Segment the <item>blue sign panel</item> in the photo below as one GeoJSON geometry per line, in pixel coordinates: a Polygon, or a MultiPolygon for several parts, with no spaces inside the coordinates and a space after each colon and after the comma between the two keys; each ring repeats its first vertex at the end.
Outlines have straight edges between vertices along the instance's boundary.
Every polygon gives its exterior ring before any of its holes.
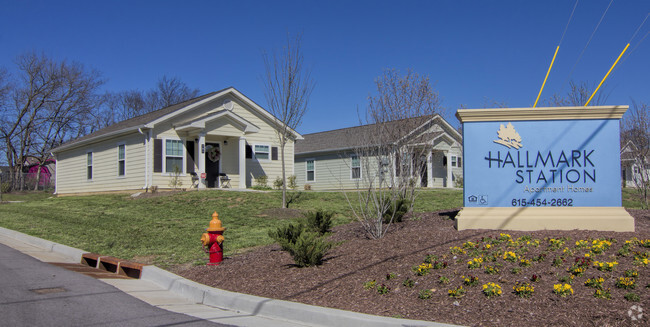
{"type": "Polygon", "coordinates": [[[586,207],[621,206],[621,193],[619,127],[619,119],[593,119],[589,120],[561,120],[482,122],[467,122],[463,124],[464,156],[464,207],[586,207]]]}

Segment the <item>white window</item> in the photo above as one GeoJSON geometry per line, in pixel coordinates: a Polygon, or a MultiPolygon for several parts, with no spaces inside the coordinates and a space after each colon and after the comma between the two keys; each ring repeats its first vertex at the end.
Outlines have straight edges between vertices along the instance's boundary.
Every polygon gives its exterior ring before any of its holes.
{"type": "Polygon", "coordinates": [[[125,144],[121,144],[119,145],[118,146],[118,176],[125,176],[125,144]]]}
{"type": "Polygon", "coordinates": [[[255,144],[254,149],[255,158],[259,160],[269,160],[270,158],[270,146],[268,145],[256,145],[255,144]]]}
{"type": "Polygon", "coordinates": [[[359,157],[355,155],[351,155],[351,178],[354,179],[360,179],[361,177],[361,167],[359,157]]]}
{"type": "Polygon", "coordinates": [[[93,174],[93,154],[92,152],[88,152],[87,155],[87,178],[88,180],[92,180],[93,174]]]}
{"type": "Polygon", "coordinates": [[[306,180],[307,182],[311,182],[315,181],[315,160],[313,159],[310,159],[306,160],[306,180]]]}
{"type": "Polygon", "coordinates": [[[457,157],[455,156],[451,156],[451,163],[452,167],[457,167],[457,157]]]}
{"type": "Polygon", "coordinates": [[[183,144],[182,140],[175,140],[167,139],[165,143],[165,173],[173,173],[176,171],[183,173],[183,144]]]}

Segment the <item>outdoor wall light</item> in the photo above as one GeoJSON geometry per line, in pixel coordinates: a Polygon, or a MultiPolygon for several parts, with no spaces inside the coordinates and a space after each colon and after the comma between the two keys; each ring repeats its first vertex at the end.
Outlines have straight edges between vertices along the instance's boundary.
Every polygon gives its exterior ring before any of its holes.
{"type": "Polygon", "coordinates": [[[226,145],[228,144],[228,141],[226,140],[224,140],[223,144],[226,145]]]}

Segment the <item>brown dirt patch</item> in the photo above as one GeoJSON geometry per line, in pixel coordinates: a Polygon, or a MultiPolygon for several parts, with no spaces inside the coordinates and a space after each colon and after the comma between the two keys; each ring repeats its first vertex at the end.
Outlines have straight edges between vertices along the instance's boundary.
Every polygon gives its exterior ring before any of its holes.
{"type": "MultiPolygon", "coordinates": [[[[382,240],[368,240],[357,224],[338,226],[330,239],[344,242],[331,250],[322,266],[303,268],[295,267],[290,256],[275,245],[257,248],[252,251],[226,258],[223,264],[217,267],[197,266],[177,272],[182,276],[213,287],[266,297],[379,315],[475,326],[525,326],[544,325],[561,326],[570,325],[607,326],[635,325],[626,313],[633,304],[641,305],[645,310],[650,310],[650,267],[632,266],[633,255],[626,257],[617,256],[617,252],[627,240],[633,237],[644,240],[650,239],[650,210],[629,210],[636,220],[636,233],[626,233],[579,231],[508,232],[513,240],[525,235],[541,241],[540,246],[524,245],[529,250],[522,255],[530,260],[542,253],[548,254],[545,261],[533,262],[531,267],[522,268],[521,274],[512,274],[510,269],[519,267],[518,263],[511,263],[500,258],[487,264],[500,264],[500,274],[487,275],[483,268],[470,270],[466,262],[472,258],[469,254],[453,256],[449,247],[459,246],[468,241],[484,244],[483,237],[499,238],[500,231],[477,230],[457,231],[447,212],[418,214],[419,219],[396,224],[382,240]],[[569,275],[567,269],[588,250],[576,249],[575,241],[609,237],[615,241],[609,250],[591,259],[602,261],[619,261],[613,273],[600,272],[591,264],[583,276],[576,277],[572,283],[575,294],[564,299],[552,293],[553,287],[560,277],[569,275]],[[422,263],[427,254],[435,254],[450,265],[444,269],[431,269],[427,275],[417,277],[411,268],[422,263]],[[513,286],[517,281],[528,282],[533,274],[541,275],[541,281],[534,283],[535,291],[531,299],[522,299],[513,294],[513,286]],[[594,298],[594,289],[584,286],[585,280],[597,276],[605,278],[605,288],[611,291],[612,300],[594,298]],[[479,277],[479,286],[465,286],[467,294],[459,299],[449,297],[447,291],[463,284],[461,276],[470,274],[479,277]],[[628,269],[639,270],[635,290],[616,289],[615,282],[628,269]],[[481,292],[481,285],[488,282],[499,283],[504,292],[500,297],[488,298],[481,292]],[[381,295],[375,290],[364,289],[364,283],[373,279],[392,288],[388,294],[381,295]],[[562,249],[549,251],[547,238],[558,238],[569,237],[562,249]],[[424,289],[434,289],[432,297],[426,300],[418,299],[418,292],[424,289]],[[640,302],[629,302],[623,298],[630,291],[640,296],[640,302]],[[566,261],[559,267],[552,266],[554,257],[564,255],[566,261]],[[412,289],[401,285],[406,278],[411,278],[416,284],[412,289]],[[439,276],[445,276],[450,280],[449,284],[439,284],[439,276]],[[576,252],[572,255],[562,254],[564,246],[576,252]],[[385,279],[390,272],[397,276],[390,280],[385,279]]],[[[507,248],[507,242],[492,248],[521,251],[520,247],[507,248]]],[[[650,249],[638,245],[634,250],[647,254],[650,249]]],[[[648,324],[648,314],[639,324],[648,324]]]]}

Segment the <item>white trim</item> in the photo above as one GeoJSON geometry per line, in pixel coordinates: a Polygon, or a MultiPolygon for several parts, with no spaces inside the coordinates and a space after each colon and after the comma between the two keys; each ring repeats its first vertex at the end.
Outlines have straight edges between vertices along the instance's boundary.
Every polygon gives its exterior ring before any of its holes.
{"type": "Polygon", "coordinates": [[[445,126],[449,130],[453,132],[458,138],[454,141],[462,140],[462,135],[446,121],[443,117],[436,113],[432,118],[414,129],[401,138],[400,137],[399,141],[403,140],[412,136],[416,133],[423,127],[434,121],[438,121],[439,126],[443,129],[444,134],[449,135],[449,131],[445,131],[445,126]]]}
{"type": "MultiPolygon", "coordinates": [[[[277,118],[238,91],[235,88],[231,87],[205,99],[201,100],[156,119],[146,124],[145,126],[151,128],[158,123],[174,117],[194,108],[195,108],[230,93],[234,95],[250,107],[255,110],[270,121],[275,128],[274,124],[281,123],[277,118]]],[[[289,129],[296,139],[303,139],[302,135],[290,128],[289,129]]]]}
{"type": "Polygon", "coordinates": [[[105,139],[109,139],[115,136],[119,136],[121,134],[127,134],[131,132],[139,132],[139,130],[148,129],[145,125],[138,125],[136,126],[130,127],[119,130],[96,136],[77,142],[73,144],[64,144],[58,147],[51,150],[54,153],[58,153],[79,147],[81,147],[89,143],[93,143],[93,141],[105,139]]]}
{"type": "Polygon", "coordinates": [[[270,144],[260,143],[253,143],[252,145],[252,149],[253,159],[254,159],[260,162],[268,162],[272,161],[272,147],[270,144]],[[257,158],[257,153],[255,147],[258,146],[264,146],[268,147],[268,158],[266,159],[261,159],[257,158]]]}
{"type": "Polygon", "coordinates": [[[51,153],[52,156],[55,160],[55,189],[53,194],[57,194],[58,190],[58,177],[59,175],[57,174],[58,170],[58,159],[54,153],[51,153]]]}
{"type": "Polygon", "coordinates": [[[246,170],[246,139],[244,136],[240,136],[238,142],[238,163],[239,185],[239,189],[247,189],[246,180],[247,175],[246,170]]]}
{"type": "Polygon", "coordinates": [[[350,179],[354,181],[361,180],[363,175],[362,174],[362,167],[361,160],[360,156],[359,156],[355,154],[351,154],[349,158],[350,158],[350,179]],[[359,165],[359,178],[353,178],[353,169],[355,168],[357,168],[352,166],[352,158],[355,157],[358,159],[359,165]]]}
{"type": "Polygon", "coordinates": [[[91,182],[92,182],[95,176],[94,165],[95,162],[94,153],[92,149],[88,149],[86,152],[86,162],[85,167],[86,167],[85,171],[86,175],[86,181],[91,182]],[[90,169],[91,174],[91,178],[88,178],[88,167],[91,167],[91,171],[90,169]],[[91,163],[92,164],[88,165],[88,154],[90,154],[91,158],[91,163]]]}
{"type": "Polygon", "coordinates": [[[116,177],[119,178],[126,178],[126,164],[127,162],[126,157],[127,159],[126,150],[126,143],[124,142],[120,142],[116,144],[117,148],[117,154],[116,158],[117,166],[117,172],[116,177]],[[124,146],[124,159],[122,159],[124,162],[124,174],[120,176],[120,157],[119,159],[120,146],[124,146]]]}
{"type": "Polygon", "coordinates": [[[195,120],[188,121],[173,125],[175,130],[180,131],[195,129],[205,129],[207,123],[218,119],[222,117],[229,118],[235,122],[241,125],[240,128],[244,133],[256,133],[260,131],[260,128],[238,115],[226,110],[222,110],[216,112],[212,114],[199,119],[195,120]]]}
{"type": "MultiPolygon", "coordinates": [[[[162,154],[162,171],[161,176],[172,176],[172,172],[167,172],[167,165],[166,167],[167,159],[167,148],[166,144],[167,140],[173,140],[181,142],[182,149],[182,153],[181,174],[178,176],[185,176],[186,173],[185,168],[186,162],[185,164],[186,156],[186,148],[185,139],[183,138],[167,137],[163,137],[162,147],[163,145],[162,154]]],[[[179,156],[173,156],[177,158],[179,156]]]]}
{"type": "Polygon", "coordinates": [[[316,182],[316,159],[314,158],[307,158],[309,159],[305,159],[305,182],[307,183],[311,183],[316,182]],[[308,180],[308,173],[309,171],[307,163],[309,161],[313,161],[313,170],[312,168],[313,174],[313,180],[308,180]]]}

